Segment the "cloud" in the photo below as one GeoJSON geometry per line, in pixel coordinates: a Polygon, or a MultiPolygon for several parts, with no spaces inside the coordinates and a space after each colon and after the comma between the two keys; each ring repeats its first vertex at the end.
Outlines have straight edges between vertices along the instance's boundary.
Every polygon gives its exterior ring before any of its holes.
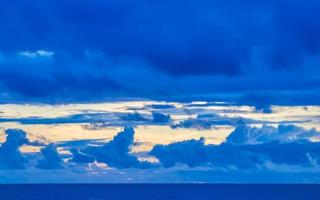
{"type": "Polygon", "coordinates": [[[41,152],[43,157],[42,159],[38,161],[38,163],[37,167],[41,169],[60,169],[64,167],[62,167],[63,161],[61,155],[59,154],[57,150],[57,146],[54,144],[52,143],[48,145],[41,149],[41,152]]]}
{"type": "Polygon", "coordinates": [[[169,144],[170,145],[157,145],[151,150],[150,154],[156,157],[164,167],[172,167],[178,164],[185,164],[191,167],[204,166],[211,167],[215,167],[227,169],[268,169],[269,162],[275,165],[286,165],[289,167],[299,166],[306,167],[313,167],[319,165],[320,153],[320,143],[316,142],[298,141],[285,143],[281,143],[277,141],[252,145],[236,145],[224,143],[219,145],[205,145],[203,139],[198,140],[191,140],[169,144]]]}
{"type": "Polygon", "coordinates": [[[253,93],[249,94],[246,94],[242,96],[238,102],[241,104],[247,105],[254,106],[257,111],[261,111],[263,113],[272,113],[272,109],[271,105],[272,103],[276,103],[275,98],[273,94],[268,94],[253,93]]]}
{"type": "MultiPolygon", "coordinates": [[[[125,128],[121,131],[111,140],[106,143],[102,143],[102,141],[92,141],[88,140],[57,144],[49,144],[41,149],[41,155],[37,153],[33,154],[33,159],[39,161],[35,168],[44,169],[62,169],[67,170],[69,169],[76,170],[83,165],[76,165],[82,163],[104,163],[114,169],[120,169],[137,168],[134,170],[149,170],[157,167],[161,172],[167,168],[177,169],[179,164],[183,164],[189,167],[197,170],[203,168],[212,170],[215,169],[227,171],[244,170],[250,172],[257,172],[261,173],[269,169],[277,171],[281,171],[284,167],[287,169],[298,169],[304,172],[310,169],[318,169],[320,162],[320,142],[312,142],[312,138],[318,136],[319,132],[314,129],[307,130],[298,126],[290,125],[280,125],[277,127],[267,126],[263,126],[259,128],[250,127],[246,125],[239,125],[224,142],[218,145],[206,144],[204,138],[182,141],[164,145],[155,145],[148,154],[158,159],[159,163],[154,163],[139,160],[138,156],[130,151],[134,144],[134,128],[125,128]],[[57,146],[64,148],[64,150],[70,150],[72,155],[65,155],[73,164],[69,166],[63,160],[63,155],[59,154],[57,146]]],[[[19,147],[26,144],[30,144],[24,131],[19,129],[8,129],[6,132],[7,138],[0,148],[0,165],[1,169],[24,169],[29,166],[31,166],[26,163],[31,162],[30,157],[19,151],[19,147]]],[[[212,115],[204,115],[199,118],[208,117],[212,115]]],[[[183,169],[190,171],[188,167],[183,169]]]]}
{"type": "Polygon", "coordinates": [[[0,168],[3,169],[21,169],[25,168],[25,165],[28,161],[26,157],[22,154],[19,148],[23,145],[28,143],[28,140],[26,136],[26,132],[20,129],[8,129],[5,131],[6,137],[6,141],[0,145],[0,168]]]}
{"type": "Polygon", "coordinates": [[[225,142],[229,144],[241,145],[244,144],[253,144],[266,143],[274,141],[287,142],[299,140],[306,140],[311,141],[319,138],[320,134],[315,128],[308,130],[304,129],[304,128],[293,125],[279,125],[276,127],[264,125],[260,128],[252,127],[242,124],[235,128],[235,130],[227,137],[225,142]]]}
{"type": "Polygon", "coordinates": [[[35,117],[17,118],[0,118],[0,122],[18,122],[22,124],[55,124],[76,123],[82,123],[99,122],[107,119],[110,118],[110,120],[114,119],[112,113],[80,113],[82,114],[69,115],[60,117],[48,118],[35,117]]]}
{"type": "MultiPolygon", "coordinates": [[[[27,163],[29,163],[31,157],[21,152],[19,148],[25,145],[39,145],[38,143],[34,144],[35,143],[29,141],[27,137],[27,133],[20,129],[8,129],[5,131],[6,135],[6,141],[1,144],[0,151],[0,168],[9,170],[12,169],[24,169],[27,167],[27,163]]],[[[62,164],[63,162],[61,157],[57,151],[57,147],[53,144],[50,144],[45,147],[41,149],[41,152],[43,157],[38,163],[37,167],[43,169],[53,169],[62,168],[62,164]]]]}
{"type": "Polygon", "coordinates": [[[299,141],[289,142],[282,143],[278,141],[272,141],[274,142],[263,143],[256,145],[244,145],[240,147],[240,149],[259,155],[260,158],[266,161],[270,161],[271,163],[278,164],[283,164],[292,166],[297,165],[306,167],[319,166],[320,162],[320,142],[299,141]]]}
{"type": "MultiPolygon", "coordinates": [[[[92,163],[95,161],[105,163],[110,167],[119,168],[152,168],[157,167],[157,165],[146,161],[141,161],[134,155],[130,152],[131,148],[134,144],[134,128],[126,128],[120,132],[109,142],[105,143],[94,141],[77,141],[68,143],[64,142],[57,145],[53,143],[47,145],[41,149],[41,156],[40,160],[37,153],[34,154],[34,158],[38,159],[38,163],[35,167],[42,169],[60,169],[64,168],[64,162],[62,156],[57,150],[57,146],[61,146],[65,149],[70,151],[72,155],[70,161],[76,163],[92,163]]],[[[28,141],[26,133],[22,130],[18,129],[6,129],[7,140],[0,147],[0,169],[24,169],[30,158],[26,156],[18,149],[24,144],[34,145],[28,141]]]]}
{"type": "Polygon", "coordinates": [[[96,161],[104,163],[111,167],[120,168],[151,168],[156,166],[146,161],[139,161],[138,158],[130,153],[131,148],[134,143],[134,128],[124,128],[124,130],[118,133],[113,139],[102,146],[89,146],[79,151],[72,151],[74,156],[72,160],[76,162],[80,162],[89,161],[88,156],[93,156],[96,161]]]}
{"type": "Polygon", "coordinates": [[[19,95],[16,97],[27,97],[31,100],[37,101],[41,101],[51,103],[61,103],[60,95],[65,94],[72,100],[82,101],[82,98],[86,98],[84,96],[89,94],[92,95],[92,99],[104,97],[106,96],[106,94],[112,95],[119,91],[123,91],[127,90],[124,86],[102,75],[97,77],[87,74],[76,76],[66,73],[62,72],[58,75],[49,75],[52,77],[46,77],[46,75],[39,75],[30,73],[30,74],[18,71],[7,69],[9,70],[0,70],[0,76],[2,85],[13,95],[19,95]],[[93,94],[94,90],[96,95],[93,94]],[[25,84],[21,84],[22,81],[25,84]],[[65,93],[70,93],[68,95],[65,93]]]}
{"type": "Polygon", "coordinates": [[[80,140],[70,140],[57,142],[56,144],[58,147],[67,148],[76,148],[83,147],[89,145],[100,145],[104,143],[102,139],[84,139],[80,140]]]}
{"type": "Polygon", "coordinates": [[[227,167],[250,168],[255,167],[255,162],[256,158],[251,154],[244,151],[239,150],[237,147],[225,144],[221,145],[205,145],[203,137],[198,140],[193,139],[191,140],[174,143],[167,145],[155,145],[149,154],[155,156],[161,163],[165,167],[172,167],[177,164],[180,163],[188,165],[189,167],[204,166],[209,165],[219,167],[227,167]]]}
{"type": "Polygon", "coordinates": [[[79,163],[93,163],[95,160],[94,156],[83,153],[78,150],[74,148],[73,148],[69,151],[71,152],[73,156],[71,160],[72,162],[79,163]]]}
{"type": "Polygon", "coordinates": [[[226,139],[225,143],[237,146],[241,149],[259,155],[263,160],[278,164],[297,165],[301,165],[310,166],[319,164],[320,148],[320,142],[314,142],[312,141],[319,138],[319,132],[314,128],[309,130],[293,125],[278,125],[278,127],[266,126],[265,125],[260,128],[250,127],[245,125],[241,125],[236,128],[226,139]]]}
{"type": "MultiPolygon", "coordinates": [[[[206,2],[185,4],[181,9],[181,2],[170,4],[180,15],[170,12],[163,12],[168,2],[159,2],[154,5],[143,0],[139,0],[135,5],[145,5],[149,11],[145,10],[140,6],[132,6],[131,2],[125,1],[121,4],[116,3],[93,1],[89,3],[84,1],[78,2],[77,9],[72,5],[63,1],[57,1],[57,9],[49,9],[50,17],[44,15],[43,10],[38,8],[44,7],[51,2],[43,1],[42,6],[31,5],[27,6],[35,14],[25,14],[24,2],[20,2],[17,6],[13,6],[9,3],[5,4],[6,9],[16,17],[12,19],[4,15],[5,27],[12,27],[13,35],[17,34],[20,28],[12,25],[24,22],[26,29],[23,38],[34,42],[13,41],[7,31],[1,34],[8,38],[7,42],[3,41],[5,49],[19,48],[26,47],[33,49],[40,45],[47,49],[75,51],[79,49],[98,49],[116,58],[123,56],[137,58],[141,57],[157,69],[173,75],[198,74],[210,73],[232,75],[241,72],[240,66],[241,62],[250,55],[248,49],[238,37],[230,31],[228,27],[218,23],[214,18],[218,17],[210,13],[214,10],[206,10],[206,2]],[[212,22],[212,26],[200,25],[195,29],[194,25],[207,20],[201,18],[207,18],[212,22]],[[80,16],[91,16],[85,19],[77,19],[67,13],[74,13],[80,16]],[[31,21],[41,18],[42,23],[37,26],[32,25],[31,21]],[[126,16],[119,17],[115,14],[125,10],[129,11],[126,16]],[[37,31],[41,39],[39,40],[31,36],[33,31],[37,31]],[[195,13],[191,12],[195,6],[204,11],[195,13]],[[55,43],[49,43],[47,37],[54,41],[60,40],[61,44],[55,43]],[[16,44],[10,48],[6,44],[10,40],[16,44]],[[225,37],[229,40],[220,41],[219,37],[225,37]],[[239,48],[232,48],[234,43],[239,44],[239,48]],[[44,31],[50,28],[52,32],[44,31]],[[73,31],[76,35],[70,36],[73,31]],[[183,65],[185,70],[180,70],[183,65]],[[144,39],[144,43],[139,42],[144,39]],[[59,15],[61,11],[63,15],[59,15]],[[173,52],[168,54],[165,52],[173,52]],[[159,48],[152,48],[154,46],[159,48]]],[[[74,52],[75,56],[83,58],[83,54],[74,52]]]]}
{"type": "Polygon", "coordinates": [[[89,123],[97,128],[100,126],[120,126],[129,125],[133,126],[143,124],[147,125],[154,123],[160,123],[165,124],[170,122],[170,116],[159,113],[152,114],[152,116],[149,114],[145,114],[143,115],[137,112],[132,113],[110,112],[106,112],[88,113],[84,112],[79,114],[69,115],[58,117],[47,118],[39,117],[12,118],[0,117],[0,122],[17,122],[21,124],[46,124],[50,125],[55,124],[70,124],[68,123],[78,124],[89,123]]]}
{"type": "Polygon", "coordinates": [[[224,125],[233,126],[244,123],[246,124],[259,123],[265,123],[267,122],[239,117],[233,117],[223,116],[213,113],[215,114],[201,114],[199,115],[195,118],[190,118],[186,120],[181,121],[178,123],[171,125],[171,128],[175,129],[177,128],[181,128],[202,129],[210,129],[215,126],[224,125]]]}
{"type": "Polygon", "coordinates": [[[135,113],[128,113],[122,116],[121,119],[125,121],[130,121],[141,122],[148,121],[148,119],[147,119],[142,116],[137,112],[133,112],[135,113]]]}
{"type": "Polygon", "coordinates": [[[177,108],[173,105],[167,104],[151,104],[153,105],[148,105],[145,107],[157,110],[170,109],[172,109],[177,108]]]}
{"type": "Polygon", "coordinates": [[[152,122],[156,124],[167,124],[171,122],[172,120],[169,114],[166,115],[158,112],[152,112],[152,122]]]}
{"type": "MultiPolygon", "coordinates": [[[[257,2],[252,0],[224,2],[216,0],[183,1],[179,0],[174,3],[170,1],[153,2],[138,0],[133,3],[126,0],[118,2],[103,2],[99,0],[87,1],[77,1],[77,6],[72,2],[56,0],[53,7],[51,0],[45,0],[40,3],[13,0],[2,4],[0,9],[2,25],[0,29],[0,90],[7,96],[8,100],[58,103],[88,101],[101,101],[114,97],[142,97],[151,99],[162,98],[204,98],[214,93],[224,93],[225,99],[234,93],[261,92],[269,91],[274,92],[299,91],[294,97],[289,97],[290,101],[312,102],[318,104],[319,97],[316,90],[320,89],[319,78],[320,25],[318,21],[320,4],[316,1],[308,1],[298,0],[293,3],[287,0],[257,2]],[[309,98],[302,97],[301,92],[308,92],[309,98]],[[127,13],[121,16],[117,13],[127,13]],[[318,96],[316,101],[312,96],[318,96]]],[[[265,112],[270,112],[269,104],[255,107],[265,112]]],[[[277,104],[283,102],[276,97],[277,104]]]]}
{"type": "Polygon", "coordinates": [[[227,169],[268,169],[270,164],[281,165],[309,167],[319,166],[320,162],[320,142],[311,142],[310,137],[319,136],[319,132],[314,129],[308,130],[292,125],[280,125],[276,128],[269,126],[264,126],[261,128],[252,128],[244,125],[240,125],[227,137],[226,141],[219,145],[205,144],[204,138],[190,140],[172,143],[167,145],[155,145],[149,154],[155,156],[164,167],[172,167],[180,163],[188,165],[190,167],[204,166],[219,167],[227,169]]]}

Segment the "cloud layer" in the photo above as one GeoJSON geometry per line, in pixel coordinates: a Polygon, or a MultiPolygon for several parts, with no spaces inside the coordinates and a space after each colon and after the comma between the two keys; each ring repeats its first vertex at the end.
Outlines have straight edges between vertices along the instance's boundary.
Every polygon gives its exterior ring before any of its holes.
{"type": "Polygon", "coordinates": [[[166,145],[155,145],[149,154],[157,157],[164,167],[171,167],[177,164],[185,164],[190,167],[203,166],[207,166],[220,167],[230,169],[234,168],[243,169],[259,169],[268,168],[268,163],[272,163],[276,165],[285,165],[310,167],[319,165],[320,147],[320,143],[309,141],[315,136],[319,137],[319,132],[313,129],[307,130],[291,125],[281,125],[277,128],[265,126],[261,128],[252,128],[242,125],[234,130],[228,137],[225,142],[219,145],[206,145],[204,139],[183,141],[166,145]]]}
{"type": "MultiPolygon", "coordinates": [[[[125,0],[118,2],[105,2],[101,0],[68,2],[60,0],[56,1],[46,0],[35,3],[14,0],[1,5],[0,50],[0,89],[3,101],[36,101],[56,103],[86,101],[100,101],[110,98],[120,97],[175,98],[207,98],[219,92],[218,98],[226,100],[236,93],[266,92],[281,97],[271,101],[275,104],[283,102],[292,103],[316,104],[320,98],[317,92],[320,88],[319,75],[320,24],[318,23],[320,3],[314,0],[306,1],[299,0],[294,2],[286,0],[257,2],[250,0],[241,1],[233,0],[227,3],[219,0],[181,1],[172,1],[151,2],[143,0],[132,2],[125,0]]],[[[269,112],[269,102],[254,103],[258,109],[269,112]]]]}
{"type": "Polygon", "coordinates": [[[264,126],[260,128],[251,127],[244,125],[240,125],[226,138],[225,142],[218,145],[206,144],[204,138],[182,141],[164,145],[155,145],[148,154],[156,158],[159,162],[144,161],[140,160],[139,156],[131,151],[132,146],[135,145],[134,136],[135,132],[133,128],[125,128],[121,131],[111,140],[105,143],[86,143],[80,147],[66,144],[58,146],[72,154],[67,154],[59,152],[56,144],[48,144],[42,148],[40,154],[36,153],[32,156],[21,152],[19,149],[22,145],[33,144],[28,141],[26,133],[19,129],[10,129],[6,130],[7,139],[0,147],[0,165],[2,170],[17,169],[23,169],[31,167],[35,163],[31,160],[37,159],[37,163],[34,167],[47,170],[60,169],[97,163],[105,163],[109,168],[120,169],[134,168],[143,170],[157,168],[173,168],[183,164],[190,168],[201,167],[206,167],[210,169],[239,170],[266,170],[278,165],[280,172],[283,165],[290,169],[299,168],[303,171],[305,170],[319,167],[320,151],[320,143],[313,141],[315,137],[319,137],[319,132],[314,129],[307,130],[293,125],[279,125],[278,127],[264,126]]]}

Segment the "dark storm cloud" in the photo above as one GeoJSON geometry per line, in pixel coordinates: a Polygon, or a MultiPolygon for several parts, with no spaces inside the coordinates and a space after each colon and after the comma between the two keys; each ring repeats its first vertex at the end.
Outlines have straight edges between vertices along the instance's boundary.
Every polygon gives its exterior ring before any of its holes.
{"type": "Polygon", "coordinates": [[[218,20],[220,14],[211,14],[219,8],[214,8],[214,4],[206,1],[198,2],[186,2],[182,1],[172,2],[151,2],[143,0],[132,2],[127,1],[117,2],[95,0],[90,2],[84,1],[67,2],[63,1],[47,1],[30,3],[26,1],[5,3],[1,18],[6,30],[1,36],[8,39],[1,42],[4,50],[21,49],[47,49],[77,52],[75,56],[81,58],[81,50],[90,49],[97,49],[116,57],[126,56],[144,59],[158,69],[174,75],[195,74],[204,74],[208,73],[234,75],[241,72],[240,63],[247,58],[249,50],[240,38],[239,33],[232,32],[232,28],[218,20]],[[224,36],[229,40],[220,40],[224,36]],[[239,48],[234,48],[234,44],[238,44],[239,48]],[[212,9],[205,9],[209,5],[212,9]],[[19,27],[20,23],[24,27],[19,27]]]}
{"type": "MultiPolygon", "coordinates": [[[[320,2],[315,0],[303,1],[273,0],[269,1],[237,0],[228,1],[214,0],[167,1],[155,2],[146,0],[130,1],[103,1],[99,0],[87,1],[81,0],[77,1],[49,0],[37,1],[13,0],[1,3],[0,12],[0,52],[0,91],[13,99],[56,102],[102,100],[106,97],[131,97],[168,98],[179,95],[193,95],[199,93],[205,94],[218,92],[227,93],[243,93],[252,91],[309,90],[311,96],[315,94],[313,90],[320,89],[319,73],[320,27],[319,17],[320,2]]],[[[256,104],[256,108],[265,112],[270,112],[269,104],[256,104]]],[[[311,97],[303,101],[310,102],[311,97]]]]}
{"type": "Polygon", "coordinates": [[[68,99],[72,100],[76,99],[80,101],[83,99],[88,99],[86,96],[90,95],[91,99],[101,98],[108,94],[112,96],[115,94],[121,95],[121,92],[125,91],[129,91],[126,87],[112,80],[107,77],[99,76],[101,77],[96,77],[89,74],[77,76],[70,74],[57,74],[50,77],[46,77],[16,71],[8,70],[4,72],[0,70],[0,74],[1,82],[4,86],[6,88],[14,94],[20,95],[36,100],[41,101],[45,101],[49,98],[58,99],[50,102],[68,101],[68,99]],[[65,95],[65,99],[61,98],[65,95]]]}

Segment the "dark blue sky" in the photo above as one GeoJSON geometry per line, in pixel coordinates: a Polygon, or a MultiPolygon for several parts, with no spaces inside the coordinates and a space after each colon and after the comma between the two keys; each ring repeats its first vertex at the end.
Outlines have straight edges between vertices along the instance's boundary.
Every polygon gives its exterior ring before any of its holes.
{"type": "Polygon", "coordinates": [[[159,2],[146,0],[128,1],[90,0],[65,1],[61,0],[44,0],[38,1],[13,0],[0,2],[0,93],[2,101],[60,102],[101,101],[107,98],[122,97],[138,97],[169,100],[174,99],[193,100],[208,99],[236,101],[242,104],[292,104],[319,104],[320,76],[320,12],[320,2],[316,0],[303,1],[273,0],[265,1],[243,0],[178,0],[174,1],[164,0],[159,2]]]}

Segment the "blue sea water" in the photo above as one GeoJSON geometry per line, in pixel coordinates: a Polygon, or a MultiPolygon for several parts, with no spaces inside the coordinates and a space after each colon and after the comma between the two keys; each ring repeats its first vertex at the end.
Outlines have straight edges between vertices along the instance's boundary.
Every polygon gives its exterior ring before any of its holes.
{"type": "Polygon", "coordinates": [[[128,199],[141,200],[145,199],[158,200],[174,200],[178,199],[185,200],[214,200],[243,199],[272,200],[283,199],[293,200],[297,199],[306,200],[316,200],[320,199],[320,185],[312,184],[28,184],[22,185],[0,185],[0,199],[15,199],[38,200],[63,199],[76,200],[80,199],[97,200],[117,200],[128,199]]]}

